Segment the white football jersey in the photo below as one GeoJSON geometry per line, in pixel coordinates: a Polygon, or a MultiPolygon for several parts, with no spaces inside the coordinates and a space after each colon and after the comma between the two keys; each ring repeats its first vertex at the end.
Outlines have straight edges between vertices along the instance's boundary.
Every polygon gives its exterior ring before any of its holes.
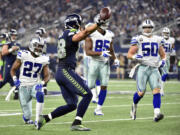
{"type": "MultiPolygon", "coordinates": [[[[110,49],[110,45],[114,36],[114,33],[108,30],[107,29],[105,35],[103,35],[96,30],[95,32],[90,35],[91,40],[92,38],[93,46],[92,51],[100,52],[105,51],[110,49]]],[[[91,56],[92,61],[94,58],[94,60],[103,61],[107,61],[108,59],[102,56],[91,56]]]]}
{"type": "Polygon", "coordinates": [[[140,36],[133,37],[131,41],[132,46],[133,45],[137,45],[138,46],[138,50],[137,54],[143,56],[141,64],[146,65],[154,67],[158,67],[159,65],[159,60],[160,62],[159,56],[160,58],[159,54],[159,50],[160,46],[164,44],[163,38],[159,36],[154,35],[151,37],[150,38],[143,35],[138,35],[140,36]]]}
{"type": "Polygon", "coordinates": [[[40,55],[42,56],[36,57],[36,58],[32,56],[30,51],[26,50],[22,50],[20,51],[19,51],[17,55],[17,59],[20,59],[21,60],[20,75],[19,79],[21,83],[21,86],[34,85],[38,83],[39,83],[40,79],[40,75],[42,70],[45,65],[49,64],[49,57],[45,55],[40,55]]]}
{"type": "Polygon", "coordinates": [[[169,59],[170,57],[170,55],[172,51],[172,45],[174,44],[175,40],[174,38],[170,37],[166,40],[164,37],[164,45],[163,46],[166,54],[166,58],[169,59]]]}

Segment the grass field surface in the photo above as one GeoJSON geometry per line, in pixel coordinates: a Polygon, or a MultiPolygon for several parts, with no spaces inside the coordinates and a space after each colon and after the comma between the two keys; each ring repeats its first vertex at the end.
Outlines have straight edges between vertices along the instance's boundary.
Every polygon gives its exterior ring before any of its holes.
{"type": "MultiPolygon", "coordinates": [[[[94,116],[94,111],[96,104],[91,103],[89,107],[83,120],[83,124],[88,127],[92,129],[92,131],[86,132],[70,131],[71,124],[75,117],[76,111],[73,112],[59,118],[53,120],[49,123],[42,127],[40,131],[35,130],[33,125],[24,125],[22,118],[22,113],[19,102],[20,101],[11,99],[8,103],[4,100],[7,93],[9,89],[8,85],[0,90],[0,135],[180,135],[180,82],[176,81],[168,81],[165,86],[165,94],[162,98],[161,112],[165,115],[165,118],[161,121],[156,124],[153,120],[153,107],[152,103],[153,97],[150,89],[148,85],[147,89],[147,93],[138,105],[137,116],[137,120],[131,120],[129,114],[131,107],[133,94],[136,89],[136,85],[135,81],[131,80],[127,80],[123,81],[119,80],[110,80],[108,88],[108,93],[107,98],[104,104],[103,110],[104,116],[94,116]]],[[[45,97],[45,104],[43,114],[47,114],[57,107],[65,104],[65,103],[61,95],[55,96],[49,95],[45,97]]],[[[55,81],[51,80],[48,85],[48,91],[58,91],[58,87],[55,81]]],[[[37,102],[33,99],[33,121],[35,116],[35,103],[37,102]]]]}

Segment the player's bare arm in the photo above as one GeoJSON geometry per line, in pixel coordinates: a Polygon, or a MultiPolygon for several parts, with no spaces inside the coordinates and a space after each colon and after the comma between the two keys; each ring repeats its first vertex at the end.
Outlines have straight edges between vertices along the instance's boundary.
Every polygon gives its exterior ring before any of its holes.
{"type": "Polygon", "coordinates": [[[8,55],[10,53],[19,49],[19,47],[17,46],[13,46],[12,48],[8,49],[8,45],[3,45],[2,50],[2,56],[8,55]]]}
{"type": "Polygon", "coordinates": [[[133,59],[133,56],[137,53],[138,49],[138,46],[136,45],[132,45],[134,46],[131,46],[128,52],[127,57],[129,59],[133,59]]]}
{"type": "Polygon", "coordinates": [[[20,68],[21,64],[21,60],[17,59],[16,60],[13,65],[11,69],[10,73],[12,77],[15,76],[16,76],[16,71],[20,68]]]}
{"type": "Polygon", "coordinates": [[[95,31],[98,27],[98,25],[96,24],[94,24],[90,26],[79,32],[72,37],[72,41],[74,42],[78,42],[84,39],[89,35],[95,31]]]}
{"type": "Polygon", "coordinates": [[[43,68],[44,80],[42,80],[46,83],[48,83],[48,82],[50,78],[49,69],[48,65],[45,65],[43,68]]]}
{"type": "Polygon", "coordinates": [[[103,53],[99,52],[96,52],[92,50],[93,46],[92,39],[88,37],[87,37],[85,41],[85,47],[86,55],[89,56],[99,56],[103,53]]]}
{"type": "Polygon", "coordinates": [[[116,58],[114,51],[113,44],[113,42],[111,42],[110,45],[110,49],[111,59],[115,60],[116,58]]]}
{"type": "Polygon", "coordinates": [[[166,56],[163,46],[160,46],[159,50],[159,54],[161,58],[161,59],[165,59],[166,57],[166,56]]]}

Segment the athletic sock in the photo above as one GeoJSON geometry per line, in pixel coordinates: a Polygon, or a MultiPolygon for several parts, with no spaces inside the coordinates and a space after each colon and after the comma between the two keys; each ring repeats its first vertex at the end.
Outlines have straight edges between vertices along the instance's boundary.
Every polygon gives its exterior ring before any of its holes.
{"type": "Polygon", "coordinates": [[[135,92],[133,98],[134,105],[135,104],[137,104],[140,100],[140,99],[143,97],[139,96],[137,92],[135,92]]]}
{"type": "Polygon", "coordinates": [[[107,90],[100,90],[99,96],[98,105],[101,105],[102,106],[105,100],[107,94],[107,90]]]}

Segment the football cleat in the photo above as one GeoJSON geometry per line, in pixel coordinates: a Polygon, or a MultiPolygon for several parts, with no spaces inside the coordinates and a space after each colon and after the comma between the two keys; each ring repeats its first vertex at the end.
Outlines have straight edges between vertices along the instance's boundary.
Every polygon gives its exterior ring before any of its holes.
{"type": "Polygon", "coordinates": [[[132,108],[130,112],[131,119],[134,120],[136,119],[136,113],[137,105],[133,103],[132,108]]]}
{"type": "Polygon", "coordinates": [[[90,131],[91,129],[86,127],[82,125],[72,125],[71,127],[71,131],[90,131]]]}
{"type": "Polygon", "coordinates": [[[33,120],[27,119],[26,119],[23,114],[23,119],[25,124],[34,124],[33,120]]]}
{"type": "Polygon", "coordinates": [[[102,111],[102,109],[98,109],[96,108],[94,112],[94,116],[95,115],[103,116],[104,114],[102,111]]]}
{"type": "Polygon", "coordinates": [[[46,124],[46,121],[43,115],[42,116],[41,114],[38,122],[35,122],[35,126],[37,130],[39,130],[43,127],[42,126],[46,124]]]}
{"type": "Polygon", "coordinates": [[[164,117],[164,115],[160,113],[161,114],[158,114],[155,118],[154,116],[154,121],[157,122],[163,119],[164,117]]]}

